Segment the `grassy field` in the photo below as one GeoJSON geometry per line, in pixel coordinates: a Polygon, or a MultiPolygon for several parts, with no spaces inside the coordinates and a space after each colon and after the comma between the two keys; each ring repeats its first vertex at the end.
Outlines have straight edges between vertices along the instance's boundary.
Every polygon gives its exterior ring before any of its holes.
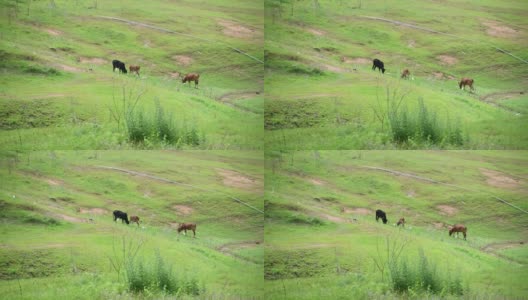
{"type": "Polygon", "coordinates": [[[27,153],[2,152],[0,163],[0,292],[3,299],[159,299],[163,297],[226,299],[263,299],[263,158],[261,152],[252,151],[36,151],[27,153]],[[134,262],[148,266],[156,263],[158,254],[164,267],[172,266],[173,276],[182,283],[182,289],[175,293],[164,293],[151,287],[139,294],[129,291],[130,272],[125,272],[126,263],[138,247],[134,262]],[[140,217],[140,226],[134,223],[129,225],[113,222],[112,212],[115,208],[140,217]],[[177,222],[195,222],[197,227],[196,237],[176,233],[177,222]],[[141,172],[129,174],[119,170],[141,172]],[[235,201],[233,197],[248,205],[235,201]]]}
{"type": "Polygon", "coordinates": [[[265,78],[266,94],[265,111],[266,149],[298,150],[313,149],[527,149],[528,137],[523,128],[527,126],[528,98],[527,94],[528,76],[528,22],[524,16],[528,13],[528,5],[521,1],[408,1],[403,5],[395,1],[332,1],[328,0],[304,1],[287,1],[265,0],[265,78]],[[463,77],[474,78],[475,92],[460,90],[457,83],[463,77]],[[385,65],[386,73],[371,70],[373,58],[381,59],[385,65]],[[409,69],[411,73],[409,80],[399,79],[403,69],[409,69]],[[404,139],[397,139],[399,127],[407,133],[404,139]],[[420,114],[420,100],[424,104],[427,114],[420,114]],[[398,25],[378,18],[406,23],[398,25]],[[499,51],[498,48],[513,54],[516,58],[499,51]],[[431,127],[435,130],[433,134],[426,134],[431,127]]]}
{"type": "Polygon", "coordinates": [[[263,121],[263,5],[253,1],[181,1],[155,0],[146,5],[141,1],[54,0],[46,1],[6,0],[0,2],[2,17],[0,33],[0,139],[2,149],[36,150],[189,148],[194,149],[262,149],[263,121]],[[163,138],[163,130],[147,130],[141,141],[131,141],[129,114],[142,119],[159,119],[157,107],[162,110],[177,134],[173,141],[163,138]],[[112,59],[119,59],[128,65],[140,65],[140,75],[112,73],[112,59]],[[179,75],[194,72],[201,74],[198,90],[182,84],[179,75]],[[133,24],[101,17],[111,17],[141,23],[133,24]],[[193,143],[186,140],[187,135],[194,135],[193,143]],[[160,29],[146,27],[141,24],[153,25],[160,29]]]}
{"type": "Polygon", "coordinates": [[[401,298],[408,299],[448,299],[452,298],[475,299],[526,299],[528,295],[525,279],[528,275],[528,223],[526,218],[528,209],[527,152],[523,151],[350,151],[314,151],[268,152],[266,156],[265,181],[265,292],[269,299],[384,299],[401,298]],[[400,283],[418,277],[425,282],[434,279],[440,288],[435,292],[422,287],[419,282],[402,292],[396,292],[395,278],[400,283]],[[449,226],[460,222],[468,227],[467,240],[448,236],[449,226]],[[375,209],[381,209],[387,213],[388,223],[375,222],[375,209]],[[403,216],[406,221],[405,228],[397,227],[396,223],[403,216]],[[499,198],[514,206],[501,202],[499,198]]]}

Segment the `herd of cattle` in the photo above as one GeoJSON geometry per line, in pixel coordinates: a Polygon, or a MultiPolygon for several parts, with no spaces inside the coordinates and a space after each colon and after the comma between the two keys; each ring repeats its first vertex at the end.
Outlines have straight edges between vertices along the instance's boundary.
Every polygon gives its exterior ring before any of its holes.
{"type": "MultiPolygon", "coordinates": [[[[466,86],[468,86],[473,90],[474,90],[473,86],[474,80],[471,78],[462,78],[460,82],[459,83],[459,87],[460,89],[464,88],[464,91],[466,86]]],[[[377,69],[376,68],[383,73],[385,72],[384,63],[380,60],[376,58],[373,61],[372,71],[373,70],[377,69]]],[[[410,75],[410,70],[406,69],[401,73],[401,78],[406,79],[408,79],[410,75]]]]}
{"type": "MultiPolygon", "coordinates": [[[[195,73],[189,73],[182,77],[182,83],[184,83],[188,82],[189,84],[194,81],[195,85],[195,88],[197,88],[199,81],[200,75],[195,73]]],[[[125,65],[126,64],[118,60],[113,60],[112,62],[113,68],[114,73],[116,68],[117,69],[118,69],[120,74],[121,73],[127,74],[127,70],[125,65]]],[[[136,73],[139,77],[140,66],[136,66],[130,65],[129,67],[130,73],[136,73]]]]}
{"type": "MultiPolygon", "coordinates": [[[[126,224],[130,224],[130,222],[136,222],[139,228],[140,217],[136,216],[131,216],[129,221],[127,213],[124,212],[119,210],[115,210],[113,213],[114,221],[115,223],[117,219],[121,219],[122,223],[125,222],[126,224]]],[[[178,226],[177,231],[179,234],[182,230],[186,236],[187,230],[189,230],[193,232],[193,237],[195,237],[196,233],[196,224],[194,223],[179,223],[178,226]]]]}
{"type": "MultiPolygon", "coordinates": [[[[461,224],[456,224],[449,228],[449,236],[453,236],[452,235],[454,232],[458,238],[458,233],[462,231],[464,238],[465,241],[466,239],[466,234],[467,230],[466,226],[465,226],[461,224]]],[[[377,210],[376,211],[376,221],[378,222],[379,219],[381,219],[385,225],[388,221],[385,212],[379,209],[377,210]]],[[[405,218],[401,217],[397,223],[397,226],[402,225],[404,228],[405,224],[405,218]]]]}

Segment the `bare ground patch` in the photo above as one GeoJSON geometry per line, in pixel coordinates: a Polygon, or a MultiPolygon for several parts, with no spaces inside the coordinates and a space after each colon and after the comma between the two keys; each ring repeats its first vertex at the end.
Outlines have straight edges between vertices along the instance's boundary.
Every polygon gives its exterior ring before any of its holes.
{"type": "Polygon", "coordinates": [[[450,75],[440,72],[434,72],[433,71],[432,76],[434,79],[443,80],[455,80],[456,78],[454,76],[450,75]]]}
{"type": "Polygon", "coordinates": [[[433,224],[434,228],[437,229],[442,229],[447,228],[446,224],[445,224],[441,222],[436,222],[434,223],[433,224]]]}
{"type": "Polygon", "coordinates": [[[59,36],[63,34],[61,31],[53,29],[47,28],[43,30],[45,31],[45,32],[51,35],[55,36],[59,36]]]}
{"type": "Polygon", "coordinates": [[[259,189],[259,190],[263,188],[259,182],[255,179],[240,173],[232,170],[222,169],[217,169],[217,173],[222,177],[222,181],[224,185],[237,188],[248,189],[259,189]]]}
{"type": "Polygon", "coordinates": [[[367,65],[372,63],[372,60],[367,58],[363,58],[359,57],[355,58],[342,57],[341,60],[343,63],[350,64],[354,64],[367,65]]]}
{"type": "Polygon", "coordinates": [[[526,93],[526,91],[512,91],[508,92],[498,92],[485,95],[481,96],[480,99],[484,101],[504,100],[511,98],[513,98],[518,97],[526,93]]]}
{"type": "Polygon", "coordinates": [[[256,30],[249,28],[238,23],[233,21],[227,20],[218,20],[217,23],[223,27],[222,32],[225,35],[238,38],[250,38],[256,35],[256,30]]]}
{"type": "Polygon", "coordinates": [[[81,72],[81,69],[72,66],[61,64],[57,66],[64,71],[70,72],[77,73],[81,72]]]}
{"type": "Polygon", "coordinates": [[[457,63],[458,61],[458,59],[452,56],[448,55],[439,55],[436,57],[442,64],[447,65],[453,65],[457,63]]]}
{"type": "Polygon", "coordinates": [[[313,28],[306,28],[305,30],[308,32],[317,36],[323,36],[327,34],[324,30],[317,29],[313,28]]]}
{"type": "Polygon", "coordinates": [[[189,215],[193,212],[193,208],[189,206],[183,205],[173,205],[172,208],[177,211],[178,214],[181,215],[185,216],[189,215]]]}
{"type": "Polygon", "coordinates": [[[261,93],[260,91],[248,91],[246,92],[234,92],[225,94],[220,96],[218,99],[219,100],[223,102],[226,101],[235,100],[246,99],[255,97],[261,93]]]}
{"type": "Polygon", "coordinates": [[[46,182],[51,185],[54,186],[58,186],[63,184],[64,182],[60,180],[56,179],[48,179],[50,178],[46,179],[46,182]]]}
{"type": "Polygon", "coordinates": [[[307,178],[307,180],[311,183],[315,185],[321,186],[326,185],[326,182],[322,180],[315,178],[307,178]]]}
{"type": "Polygon", "coordinates": [[[486,180],[487,184],[495,187],[504,188],[513,188],[518,186],[519,185],[519,181],[506,175],[500,172],[487,169],[483,168],[480,168],[480,172],[487,177],[486,180]]]}
{"type": "Polygon", "coordinates": [[[181,77],[181,73],[179,72],[172,72],[171,74],[170,72],[170,77],[173,78],[179,78],[181,77]]]}
{"type": "Polygon", "coordinates": [[[108,62],[103,59],[94,57],[79,57],[78,60],[80,63],[87,64],[93,64],[100,65],[105,64],[108,62]]]}
{"type": "Polygon", "coordinates": [[[416,192],[414,190],[410,189],[406,191],[406,193],[407,197],[414,198],[416,196],[416,192]]]}
{"type": "Polygon", "coordinates": [[[109,214],[109,211],[106,210],[101,208],[80,208],[79,211],[82,214],[89,214],[100,215],[104,215],[109,214]]]}
{"type": "Polygon", "coordinates": [[[507,241],[509,242],[492,243],[484,246],[479,250],[486,252],[491,252],[508,249],[525,246],[528,242],[528,241],[507,241]]]}
{"type": "Polygon", "coordinates": [[[350,214],[365,215],[369,215],[373,212],[371,210],[364,208],[342,208],[342,212],[346,214],[350,214]]]}
{"type": "Polygon", "coordinates": [[[187,66],[190,65],[193,61],[193,60],[190,56],[184,55],[175,55],[172,57],[177,63],[178,64],[183,66],[187,66]]]}
{"type": "Polygon", "coordinates": [[[439,212],[444,215],[450,216],[455,215],[458,211],[458,209],[454,207],[447,205],[440,205],[436,206],[436,208],[441,211],[439,212]]]}
{"type": "Polygon", "coordinates": [[[320,67],[328,71],[336,73],[343,73],[346,71],[342,68],[338,67],[327,64],[324,64],[320,67]]]}
{"type": "Polygon", "coordinates": [[[495,21],[486,21],[481,23],[487,27],[486,32],[488,35],[497,37],[506,38],[512,38],[517,36],[518,32],[518,31],[514,29],[495,21]]]}
{"type": "Polygon", "coordinates": [[[63,214],[53,214],[54,217],[59,218],[66,221],[74,223],[84,223],[87,221],[84,219],[75,217],[63,214]]]}
{"type": "Polygon", "coordinates": [[[407,42],[407,46],[411,48],[414,48],[416,43],[414,40],[410,40],[408,41],[407,42]]]}

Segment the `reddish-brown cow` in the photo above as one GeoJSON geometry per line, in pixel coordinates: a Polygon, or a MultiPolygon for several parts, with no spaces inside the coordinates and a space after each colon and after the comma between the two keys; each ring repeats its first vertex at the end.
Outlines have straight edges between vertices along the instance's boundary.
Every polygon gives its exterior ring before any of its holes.
{"type": "Polygon", "coordinates": [[[140,218],[137,216],[131,216],[130,218],[130,222],[132,222],[133,224],[133,222],[137,223],[138,227],[139,227],[140,218]]]}
{"type": "Polygon", "coordinates": [[[182,78],[182,83],[184,83],[188,82],[190,86],[191,81],[194,81],[195,83],[195,87],[196,89],[199,82],[200,75],[195,73],[191,73],[186,75],[182,78]]]}
{"type": "Polygon", "coordinates": [[[402,217],[402,219],[401,217],[397,223],[397,226],[402,225],[404,228],[405,224],[405,218],[402,217]]]}
{"type": "Polygon", "coordinates": [[[407,69],[405,69],[402,73],[401,78],[406,79],[409,77],[410,73],[411,72],[407,69]]]}
{"type": "Polygon", "coordinates": [[[193,231],[193,235],[195,238],[196,224],[192,223],[180,223],[178,224],[178,228],[177,230],[179,234],[182,231],[184,231],[185,235],[186,235],[187,230],[191,230],[193,231]]]}
{"type": "Polygon", "coordinates": [[[458,238],[458,233],[461,232],[462,232],[464,236],[464,240],[466,240],[466,235],[467,229],[464,225],[460,224],[455,224],[449,231],[449,236],[450,236],[454,233],[456,233],[458,238]]]}
{"type": "Polygon", "coordinates": [[[459,84],[460,89],[464,88],[465,91],[465,86],[468,86],[472,89],[470,90],[474,90],[473,86],[474,80],[470,78],[462,78],[459,84]]]}
{"type": "Polygon", "coordinates": [[[134,66],[130,65],[129,68],[130,73],[136,73],[139,77],[140,66],[134,66]]]}

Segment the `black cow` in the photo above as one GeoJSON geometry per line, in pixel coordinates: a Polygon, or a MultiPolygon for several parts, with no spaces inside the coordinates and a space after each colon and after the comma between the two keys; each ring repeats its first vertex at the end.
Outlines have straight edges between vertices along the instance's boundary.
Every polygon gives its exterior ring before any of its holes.
{"type": "Polygon", "coordinates": [[[374,59],[373,62],[372,70],[375,70],[376,66],[383,74],[385,72],[384,63],[378,59],[374,59]]]}
{"type": "Polygon", "coordinates": [[[114,210],[116,211],[113,211],[114,221],[117,221],[115,220],[120,219],[128,224],[129,224],[129,222],[128,218],[127,213],[118,210],[114,210]]]}
{"type": "Polygon", "coordinates": [[[377,222],[380,217],[385,225],[387,222],[387,220],[386,215],[384,211],[378,209],[377,211],[376,209],[376,220],[377,222]]]}
{"type": "Polygon", "coordinates": [[[113,72],[117,68],[122,72],[126,74],[127,72],[126,68],[124,63],[118,60],[114,60],[112,61],[113,67],[113,72]]]}

